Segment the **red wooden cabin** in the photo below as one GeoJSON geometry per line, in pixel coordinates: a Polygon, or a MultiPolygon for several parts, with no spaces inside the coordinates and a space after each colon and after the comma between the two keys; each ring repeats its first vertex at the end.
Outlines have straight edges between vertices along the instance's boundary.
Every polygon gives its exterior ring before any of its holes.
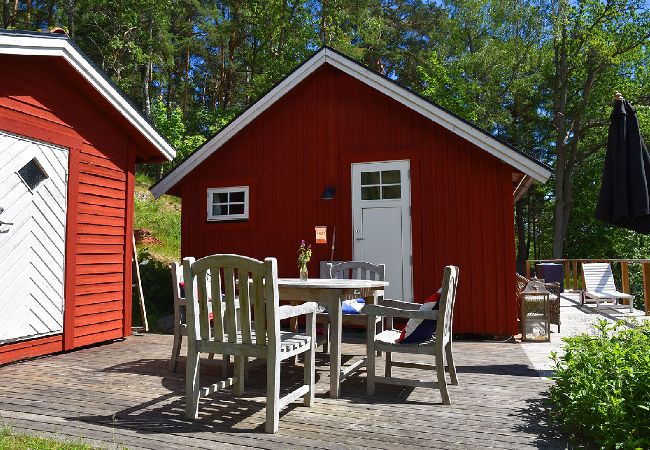
{"type": "Polygon", "coordinates": [[[91,62],[62,34],[0,31],[0,221],[0,364],[25,358],[57,352],[129,335],[131,331],[131,272],[134,172],[136,162],[170,160],[175,152],[169,145],[91,62]]]}
{"type": "Polygon", "coordinates": [[[517,333],[515,302],[515,263],[513,201],[535,180],[546,181],[551,172],[546,166],[467,122],[329,48],[323,48],[195,152],[150,190],[157,196],[168,193],[182,197],[182,255],[200,257],[213,253],[237,253],[259,258],[277,256],[281,276],[297,276],[296,250],[302,239],[314,243],[314,226],[327,226],[328,245],[315,245],[309,273],[318,277],[318,262],[329,260],[334,227],[337,233],[334,260],[364,260],[386,264],[387,277],[391,284],[386,296],[420,302],[439,288],[444,266],[451,263],[461,268],[455,323],[455,332],[506,335],[517,333]]]}

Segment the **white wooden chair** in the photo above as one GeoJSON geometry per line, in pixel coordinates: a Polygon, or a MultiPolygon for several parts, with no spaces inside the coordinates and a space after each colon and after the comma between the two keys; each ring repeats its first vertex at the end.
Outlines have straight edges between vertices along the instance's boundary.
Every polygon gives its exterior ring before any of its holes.
{"type": "MultiPolygon", "coordinates": [[[[177,365],[177,360],[180,353],[182,342],[182,337],[187,335],[187,326],[185,317],[186,309],[186,302],[185,298],[182,294],[180,285],[183,281],[183,266],[173,261],[170,267],[171,271],[173,296],[174,300],[174,339],[170,364],[170,370],[176,373],[177,365]]],[[[225,376],[228,370],[228,366],[230,359],[228,355],[224,355],[222,361],[222,372],[225,376]]],[[[213,359],[215,355],[211,353],[208,359],[213,359]]]]}
{"type": "Polygon", "coordinates": [[[616,288],[613,273],[610,263],[582,263],[582,272],[584,284],[581,299],[581,303],[590,302],[596,302],[596,306],[599,307],[601,303],[606,303],[613,302],[612,306],[616,306],[619,300],[627,300],[630,305],[620,305],[627,308],[633,313],[633,302],[634,296],[620,292],[616,288]]]}
{"type": "Polygon", "coordinates": [[[458,279],[458,268],[454,266],[447,266],[444,271],[441,296],[438,310],[424,311],[418,311],[421,305],[393,300],[384,300],[381,305],[366,305],[363,311],[367,316],[368,323],[367,366],[367,395],[374,395],[376,383],[394,384],[417,387],[429,387],[440,390],[443,404],[450,404],[450,400],[445,375],[445,368],[449,371],[451,383],[457,386],[458,380],[452,352],[452,334],[453,312],[455,302],[458,279]],[[398,330],[386,330],[375,336],[374,329],[375,317],[380,315],[387,317],[393,317],[438,320],[435,336],[431,341],[415,344],[405,344],[395,343],[400,334],[398,330]],[[436,369],[438,379],[434,382],[391,377],[391,366],[426,369],[436,369]],[[435,367],[428,364],[391,361],[392,352],[431,355],[435,357],[435,367]],[[375,351],[386,351],[385,377],[375,377],[375,351]],[[447,367],[444,360],[446,355],[447,367]]]}
{"type": "Polygon", "coordinates": [[[268,258],[263,262],[254,259],[236,255],[213,255],[197,260],[190,257],[183,260],[185,285],[188,333],[188,351],[186,371],[186,417],[193,420],[198,417],[199,398],[234,385],[234,395],[242,395],[244,390],[245,372],[244,367],[246,358],[255,357],[267,360],[266,432],[275,433],[278,429],[280,409],[302,396],[305,406],[311,406],[314,400],[315,366],[315,314],[319,307],[315,302],[309,302],[296,306],[279,306],[277,263],[276,258],[268,258]],[[235,355],[234,376],[201,388],[199,376],[200,353],[215,353],[235,355]],[[304,385],[280,399],[280,365],[282,361],[304,352],[304,385]],[[306,333],[281,332],[280,320],[295,317],[306,314],[306,333]],[[208,295],[213,299],[214,323],[210,324],[208,295]],[[240,308],[235,308],[235,292],[238,287],[240,308]],[[209,293],[206,277],[208,270],[212,276],[209,293]],[[234,326],[238,315],[241,331],[234,326]],[[226,308],[221,307],[222,302],[226,304],[226,308]]]}
{"type": "MultiPolygon", "coordinates": [[[[332,279],[349,279],[370,280],[385,281],[385,264],[376,265],[371,263],[360,261],[350,261],[334,264],[328,263],[321,266],[321,278],[332,279]]],[[[327,312],[322,309],[317,315],[317,323],[323,324],[324,341],[323,346],[323,352],[327,353],[329,349],[329,336],[330,318],[327,312]]],[[[342,314],[342,324],[350,324],[366,326],[367,319],[365,315],[361,314],[342,314]]],[[[383,330],[383,323],[381,317],[377,317],[376,320],[379,333],[383,330]]],[[[377,291],[376,295],[383,299],[383,291],[377,291]]]]}

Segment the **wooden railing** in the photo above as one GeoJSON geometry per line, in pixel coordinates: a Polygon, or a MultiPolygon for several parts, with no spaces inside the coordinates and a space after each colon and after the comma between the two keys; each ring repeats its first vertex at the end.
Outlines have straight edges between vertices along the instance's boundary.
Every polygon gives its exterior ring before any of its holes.
{"type": "Polygon", "coordinates": [[[526,261],[526,277],[530,278],[533,265],[537,263],[556,263],[564,265],[564,290],[577,291],[582,290],[582,276],[581,263],[603,262],[612,264],[613,269],[616,264],[620,264],[621,284],[620,288],[626,293],[630,293],[629,264],[640,264],[642,269],[643,287],[643,295],[646,315],[650,315],[650,259],[547,259],[545,260],[530,260],[526,261]]]}

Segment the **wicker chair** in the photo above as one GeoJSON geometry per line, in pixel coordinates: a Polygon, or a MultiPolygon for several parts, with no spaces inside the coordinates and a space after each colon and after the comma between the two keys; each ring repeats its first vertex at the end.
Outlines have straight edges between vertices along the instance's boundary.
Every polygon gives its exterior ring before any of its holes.
{"type": "MultiPolygon", "coordinates": [[[[544,283],[544,285],[551,295],[550,308],[550,323],[556,324],[558,328],[558,333],[560,333],[560,327],[561,323],[560,316],[560,296],[561,290],[560,283],[554,282],[556,283],[544,283]]],[[[519,319],[522,320],[519,316],[521,312],[522,293],[526,286],[530,280],[520,274],[516,274],[516,287],[517,311],[519,319]]]]}

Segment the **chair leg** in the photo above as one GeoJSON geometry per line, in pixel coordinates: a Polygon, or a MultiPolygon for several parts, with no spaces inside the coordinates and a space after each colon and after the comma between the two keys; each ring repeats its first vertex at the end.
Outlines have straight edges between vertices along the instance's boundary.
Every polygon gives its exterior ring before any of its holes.
{"type": "Polygon", "coordinates": [[[230,355],[225,355],[225,353],[222,357],[221,365],[222,369],[222,375],[225,379],[226,378],[228,377],[229,369],[228,371],[230,360],[230,355]]]}
{"type": "Polygon", "coordinates": [[[392,353],[390,352],[386,352],[385,361],[385,377],[391,377],[392,371],[392,353]]]}
{"type": "Polygon", "coordinates": [[[245,386],[245,365],[246,357],[242,356],[234,356],[234,376],[237,380],[234,386],[233,390],[235,395],[239,396],[243,395],[245,386]]]}
{"type": "Polygon", "coordinates": [[[446,356],[446,360],[448,367],[449,372],[451,381],[451,384],[455,385],[459,384],[458,380],[457,373],[453,357],[452,347],[452,343],[450,342],[445,346],[446,356]]]}
{"type": "Polygon", "coordinates": [[[198,413],[200,393],[200,360],[198,352],[196,352],[193,345],[189,345],[188,348],[186,368],[186,412],[185,414],[187,419],[198,419],[198,413]]]}
{"type": "Polygon", "coordinates": [[[311,313],[306,319],[306,334],[310,336],[311,342],[310,349],[305,353],[304,362],[304,384],[309,386],[309,390],[303,397],[304,405],[309,407],[313,405],[314,400],[315,380],[315,358],[316,336],[315,313],[311,313]]]}
{"type": "Polygon", "coordinates": [[[209,360],[213,360],[215,356],[215,354],[213,353],[209,353],[208,358],[209,360]]]}
{"type": "MultiPolygon", "coordinates": [[[[383,330],[383,318],[380,318],[376,325],[376,333],[378,334],[382,332],[383,330]]],[[[376,354],[378,356],[382,356],[382,352],[381,351],[377,351],[376,354]]]]}
{"type": "Polygon", "coordinates": [[[444,361],[444,353],[442,347],[436,352],[435,359],[436,359],[435,363],[437,374],[437,379],[438,387],[440,391],[442,399],[442,403],[446,405],[450,405],[450,400],[446,381],[444,361]]]}
{"type": "Polygon", "coordinates": [[[275,357],[267,361],[267,388],[266,411],[266,416],[265,431],[268,433],[275,433],[278,431],[279,423],[279,412],[280,406],[279,402],[280,384],[280,363],[275,357]]]}
{"type": "Polygon", "coordinates": [[[324,340],[323,347],[323,353],[329,353],[330,347],[330,326],[329,322],[328,322],[323,325],[324,340]]]}
{"type": "Polygon", "coordinates": [[[179,355],[182,342],[182,335],[178,332],[174,332],[174,341],[173,345],[171,358],[170,363],[170,369],[172,372],[176,372],[177,366],[177,359],[179,355]]]}
{"type": "Polygon", "coordinates": [[[367,339],[367,395],[371,397],[375,395],[375,345],[375,315],[368,315],[367,330],[366,329],[367,339]]]}

